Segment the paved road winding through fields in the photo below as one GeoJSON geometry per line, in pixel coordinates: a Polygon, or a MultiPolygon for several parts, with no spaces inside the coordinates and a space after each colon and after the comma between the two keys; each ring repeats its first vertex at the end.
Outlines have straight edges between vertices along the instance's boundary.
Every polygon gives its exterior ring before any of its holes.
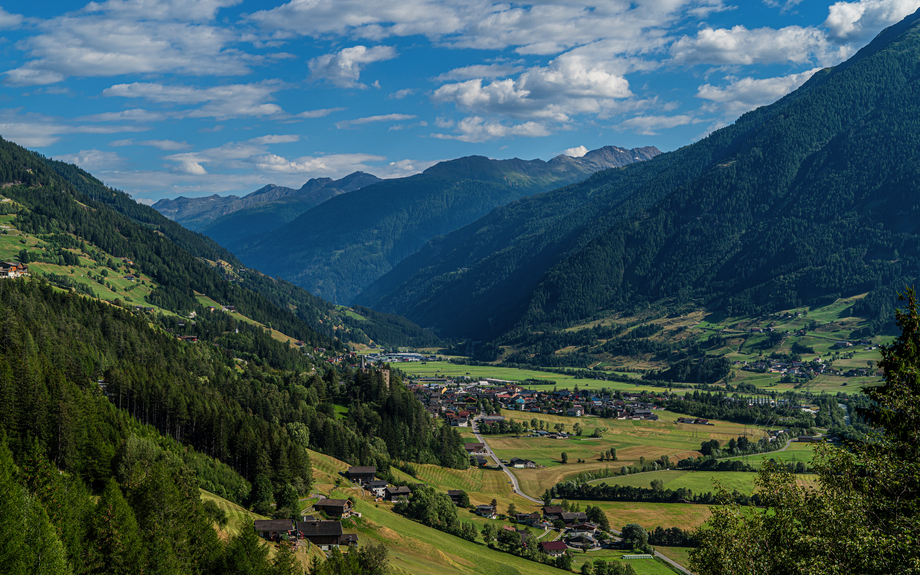
{"type": "MultiPolygon", "coordinates": [[[[510,479],[515,493],[528,500],[542,505],[543,501],[524,494],[521,490],[517,479],[514,475],[492,450],[480,434],[478,430],[478,422],[482,416],[477,416],[473,421],[473,426],[472,430],[477,440],[485,446],[486,454],[492,457],[495,462],[506,474],[510,479]]],[[[681,572],[692,575],[692,572],[659,552],[655,551],[655,556],[681,572]]],[[[615,530],[611,530],[614,534],[619,536],[620,532],[615,530]]]]}

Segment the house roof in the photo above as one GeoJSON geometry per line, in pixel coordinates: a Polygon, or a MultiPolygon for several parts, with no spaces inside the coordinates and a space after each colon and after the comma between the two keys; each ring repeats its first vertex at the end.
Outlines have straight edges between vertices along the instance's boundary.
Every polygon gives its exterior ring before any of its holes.
{"type": "Polygon", "coordinates": [[[564,513],[563,507],[559,506],[544,506],[543,511],[545,515],[556,514],[560,514],[564,513]]]}
{"type": "Polygon", "coordinates": [[[345,499],[323,499],[314,504],[315,508],[324,507],[339,507],[344,508],[348,505],[350,505],[349,501],[345,499]]]}
{"type": "Polygon", "coordinates": [[[566,544],[562,541],[552,541],[548,542],[544,542],[540,543],[540,545],[544,551],[563,550],[563,551],[568,548],[566,544]]]}
{"type": "Polygon", "coordinates": [[[341,521],[308,521],[306,522],[297,522],[297,531],[303,533],[304,537],[317,536],[340,536],[343,534],[341,521]]]}
{"type": "Polygon", "coordinates": [[[291,530],[293,525],[291,519],[273,519],[269,520],[254,520],[254,529],[259,532],[270,531],[287,531],[291,530]]]}
{"type": "Polygon", "coordinates": [[[374,466],[358,466],[354,467],[348,467],[348,474],[375,474],[378,469],[374,466]]]}

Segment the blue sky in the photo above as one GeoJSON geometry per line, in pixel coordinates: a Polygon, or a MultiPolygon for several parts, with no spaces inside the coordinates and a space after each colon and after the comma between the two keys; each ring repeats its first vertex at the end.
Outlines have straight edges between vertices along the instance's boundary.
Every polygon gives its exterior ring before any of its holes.
{"type": "Polygon", "coordinates": [[[340,177],[359,169],[383,177],[408,176],[442,160],[471,155],[548,159],[560,153],[577,154],[606,145],[630,147],[652,145],[667,151],[692,143],[757,106],[770,103],[802,84],[815,70],[842,62],[886,27],[918,9],[920,0],[865,0],[833,2],[814,0],[761,0],[537,1],[525,4],[469,0],[402,0],[394,3],[363,0],[115,0],[87,3],[53,0],[0,2],[0,136],[48,156],[73,162],[146,204],[164,197],[249,193],[269,183],[299,187],[311,177],[340,177]]]}

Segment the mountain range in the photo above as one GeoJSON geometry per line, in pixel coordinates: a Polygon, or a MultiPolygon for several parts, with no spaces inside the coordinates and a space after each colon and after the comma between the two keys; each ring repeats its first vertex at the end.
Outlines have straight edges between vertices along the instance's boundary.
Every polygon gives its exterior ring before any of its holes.
{"type": "Polygon", "coordinates": [[[599,170],[626,165],[653,157],[661,152],[652,146],[630,150],[609,146],[578,157],[559,156],[547,162],[540,160],[496,160],[475,156],[442,162],[414,176],[381,181],[352,192],[334,197],[305,212],[280,228],[246,238],[240,233],[237,240],[221,242],[245,263],[292,282],[329,301],[346,304],[360,291],[434,237],[451,232],[477,219],[497,207],[521,198],[583,180],[599,170]]]}
{"type": "Polygon", "coordinates": [[[446,336],[490,339],[515,330],[536,330],[575,325],[597,317],[666,302],[670,305],[692,304],[733,313],[757,313],[831,301],[843,295],[869,293],[856,311],[881,323],[890,316],[895,290],[914,280],[920,267],[920,205],[916,200],[920,186],[920,31],[916,13],[882,33],[846,63],[820,71],[797,90],[773,104],[745,114],[734,123],[689,146],[622,169],[600,172],[580,183],[501,206],[471,224],[429,242],[357,295],[354,302],[405,316],[446,336]]]}

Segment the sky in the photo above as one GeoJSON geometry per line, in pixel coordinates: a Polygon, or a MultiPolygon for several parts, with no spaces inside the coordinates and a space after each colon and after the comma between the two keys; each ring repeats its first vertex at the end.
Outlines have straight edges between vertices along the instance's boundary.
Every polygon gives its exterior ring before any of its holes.
{"type": "Polygon", "coordinates": [[[673,150],[696,141],[758,106],[771,103],[804,83],[817,70],[843,62],[885,28],[920,8],[920,0],[643,0],[496,2],[485,0],[291,0],[113,0],[85,3],[72,0],[0,0],[0,136],[49,157],[77,164],[106,183],[147,204],[166,198],[250,193],[270,183],[297,188],[316,176],[338,178],[358,170],[386,178],[413,175],[440,161],[471,155],[547,160],[561,153],[577,156],[606,145],[673,150]]]}

